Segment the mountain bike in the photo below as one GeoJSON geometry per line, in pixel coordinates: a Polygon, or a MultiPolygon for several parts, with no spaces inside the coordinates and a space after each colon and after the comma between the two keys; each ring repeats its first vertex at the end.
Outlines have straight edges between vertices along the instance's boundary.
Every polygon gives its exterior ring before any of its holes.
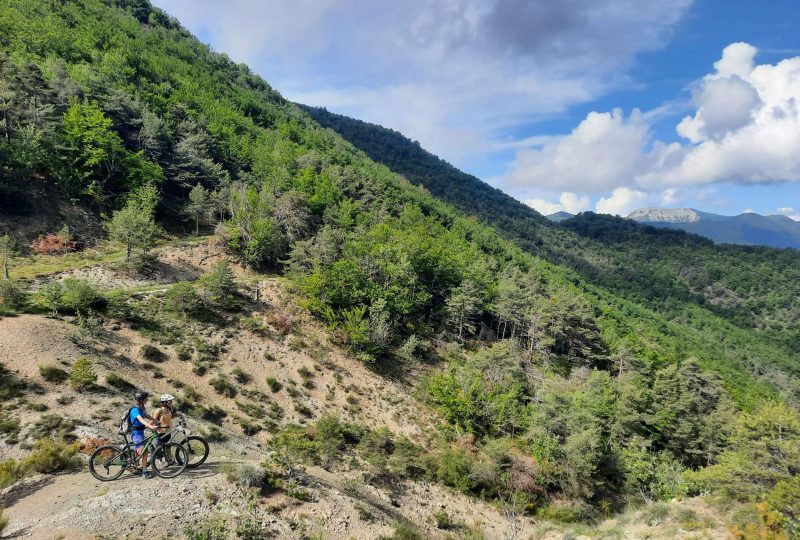
{"type": "MultiPolygon", "coordinates": [[[[126,469],[135,472],[141,472],[141,455],[136,452],[133,442],[128,440],[127,434],[120,432],[124,439],[124,444],[118,445],[104,445],[94,450],[89,459],[89,470],[94,477],[101,481],[109,481],[117,479],[124,473],[126,469]]],[[[150,429],[152,433],[145,438],[143,452],[149,451],[149,465],[157,476],[164,478],[174,478],[183,472],[187,465],[188,459],[188,453],[185,447],[175,442],[158,443],[159,433],[150,429]]]]}
{"type": "Polygon", "coordinates": [[[205,462],[209,454],[209,443],[201,436],[191,434],[191,431],[186,428],[186,421],[185,417],[181,417],[175,428],[170,431],[171,437],[170,441],[175,442],[183,446],[186,450],[188,457],[188,461],[185,465],[189,468],[193,468],[198,466],[205,462]]]}

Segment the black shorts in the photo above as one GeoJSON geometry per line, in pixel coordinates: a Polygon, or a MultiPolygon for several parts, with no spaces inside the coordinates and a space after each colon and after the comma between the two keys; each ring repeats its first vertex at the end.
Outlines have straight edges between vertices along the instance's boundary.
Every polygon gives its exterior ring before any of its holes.
{"type": "Polygon", "coordinates": [[[165,444],[171,440],[171,434],[168,433],[160,436],[156,439],[155,444],[156,447],[161,446],[159,445],[165,444]]]}

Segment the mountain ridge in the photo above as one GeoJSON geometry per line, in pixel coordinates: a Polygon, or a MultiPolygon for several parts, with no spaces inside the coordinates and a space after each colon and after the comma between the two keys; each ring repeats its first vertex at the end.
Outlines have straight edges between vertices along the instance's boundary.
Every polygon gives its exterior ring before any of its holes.
{"type": "Polygon", "coordinates": [[[763,215],[751,212],[730,216],[711,213],[688,208],[675,209],[655,208],[641,208],[629,214],[627,218],[638,222],[657,227],[680,229],[712,239],[716,242],[745,245],[761,245],[779,248],[789,248],[800,249],[800,224],[787,216],[777,215],[763,215]]]}

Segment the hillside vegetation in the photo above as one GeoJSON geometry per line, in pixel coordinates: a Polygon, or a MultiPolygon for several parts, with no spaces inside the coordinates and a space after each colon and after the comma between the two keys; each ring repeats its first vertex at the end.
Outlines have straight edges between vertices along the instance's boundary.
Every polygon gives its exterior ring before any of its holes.
{"type": "MultiPolygon", "coordinates": [[[[181,376],[210,387],[241,411],[227,427],[265,440],[284,461],[267,464],[261,480],[290,494],[295,464],[365,467],[375,485],[424,481],[499,506],[511,517],[594,523],[626,506],[710,493],[738,505],[767,501],[760,519],[753,506],[742,506],[741,529],[796,530],[800,429],[796,315],[797,268],[793,253],[721,250],[696,237],[588,215],[556,229],[518,204],[505,211],[504,196],[494,191],[484,213],[467,207],[468,198],[445,202],[377,162],[285,100],[245,67],[209,50],[172,19],[143,0],[36,2],[9,0],[0,6],[2,130],[0,141],[0,191],[4,202],[2,256],[11,277],[0,281],[0,310],[6,314],[65,317],[100,344],[90,354],[109,361],[115,349],[102,346],[102,326],[117,323],[156,342],[187,362],[181,376]],[[249,388],[250,378],[272,387],[261,372],[238,369],[214,335],[232,340],[244,331],[263,335],[263,344],[291,334],[292,318],[279,311],[264,313],[259,285],[265,272],[284,275],[296,297],[296,310],[314,317],[335,344],[373,375],[404,383],[416,393],[415,406],[434,421],[402,411],[382,428],[310,407],[296,387],[290,416],[268,404],[266,388],[249,388]],[[214,267],[175,276],[176,261],[152,254],[159,239],[214,232],[214,244],[225,252],[214,267]],[[81,277],[31,269],[70,260],[85,245],[116,257],[110,278],[101,265],[81,277]],[[43,190],[57,195],[66,227],[35,230],[23,214],[43,190]]],[[[10,383],[3,388],[3,425],[20,427],[19,401],[27,386],[10,383]]],[[[332,411],[370,409],[360,402],[396,399],[390,394],[330,399],[332,411]]],[[[317,392],[313,368],[293,365],[309,393],[317,392]]],[[[200,399],[193,410],[213,422],[222,414],[200,399]]],[[[325,351],[299,335],[287,347],[325,351]]],[[[146,348],[140,352],[156,371],[160,355],[146,348]]],[[[89,376],[76,378],[81,391],[93,387],[89,376]]],[[[68,358],[73,373],[79,358],[68,358]]]]}

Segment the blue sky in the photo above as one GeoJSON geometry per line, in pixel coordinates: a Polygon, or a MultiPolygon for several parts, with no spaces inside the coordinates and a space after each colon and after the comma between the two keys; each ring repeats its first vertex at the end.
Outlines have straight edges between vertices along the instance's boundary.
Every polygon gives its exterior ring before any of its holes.
{"type": "Polygon", "coordinates": [[[229,0],[156,0],[156,4],[178,17],[185,26],[213,48],[247,64],[289,99],[315,105],[399,130],[443,158],[545,212],[591,210],[624,215],[639,206],[691,207],[727,214],[751,210],[766,214],[783,213],[800,219],[800,33],[800,2],[784,0],[766,2],[703,0],[409,0],[403,3],[361,0],[229,0]]]}

